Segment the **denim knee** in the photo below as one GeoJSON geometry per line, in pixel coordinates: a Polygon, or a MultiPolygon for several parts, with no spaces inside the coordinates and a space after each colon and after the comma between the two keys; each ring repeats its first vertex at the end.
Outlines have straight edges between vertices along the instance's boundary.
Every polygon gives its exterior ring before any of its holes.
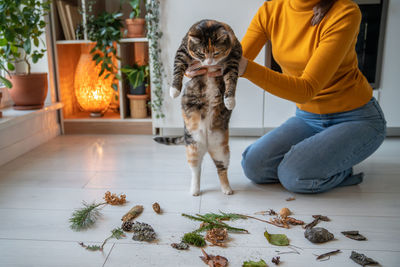
{"type": "Polygon", "coordinates": [[[282,161],[278,168],[278,177],[280,182],[284,188],[291,192],[298,193],[319,193],[315,189],[315,179],[304,179],[306,174],[299,167],[289,163],[286,165],[286,161],[282,161]]]}
{"type": "Polygon", "coordinates": [[[257,170],[259,166],[256,166],[255,161],[254,163],[253,157],[252,155],[248,153],[250,146],[242,153],[242,159],[241,163],[243,171],[246,177],[252,181],[256,183],[260,183],[261,181],[259,176],[258,178],[257,170]]]}
{"type": "Polygon", "coordinates": [[[260,155],[255,153],[251,153],[249,146],[242,154],[242,159],[241,163],[244,173],[247,178],[253,182],[258,184],[271,183],[277,182],[277,179],[272,177],[268,177],[268,173],[273,172],[272,167],[267,165],[265,159],[261,160],[260,155]]]}

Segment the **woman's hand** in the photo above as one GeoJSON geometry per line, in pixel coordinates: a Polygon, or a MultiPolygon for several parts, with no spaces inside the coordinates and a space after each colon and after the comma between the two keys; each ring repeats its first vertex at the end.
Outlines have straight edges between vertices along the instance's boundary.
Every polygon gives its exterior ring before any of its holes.
{"type": "Polygon", "coordinates": [[[191,64],[185,73],[185,76],[192,78],[198,76],[207,74],[206,75],[209,77],[215,77],[222,76],[223,73],[222,70],[221,66],[217,65],[208,67],[201,66],[203,65],[198,61],[196,61],[191,64]]]}
{"type": "Polygon", "coordinates": [[[245,72],[247,67],[248,61],[245,57],[242,56],[239,63],[238,73],[239,77],[243,75],[245,72]]]}

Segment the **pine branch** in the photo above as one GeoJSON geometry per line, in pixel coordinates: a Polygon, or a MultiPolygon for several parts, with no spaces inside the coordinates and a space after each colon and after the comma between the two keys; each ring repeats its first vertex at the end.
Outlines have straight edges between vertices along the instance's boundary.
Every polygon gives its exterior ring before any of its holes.
{"type": "Polygon", "coordinates": [[[83,202],[84,208],[78,209],[73,212],[71,217],[69,220],[70,224],[71,222],[70,228],[76,231],[79,231],[91,227],[101,215],[99,206],[107,204],[106,202],[102,203],[98,203],[92,202],[94,203],[90,204],[83,202]]]}
{"type": "Polygon", "coordinates": [[[246,219],[248,218],[244,216],[239,214],[233,213],[225,213],[221,211],[218,211],[222,214],[210,213],[208,213],[203,215],[204,217],[213,220],[233,220],[231,221],[242,219],[246,219]]]}
{"type": "Polygon", "coordinates": [[[222,222],[217,219],[210,219],[210,215],[208,214],[204,215],[196,214],[196,216],[185,214],[183,212],[182,216],[186,217],[192,220],[199,221],[209,225],[205,225],[194,231],[195,232],[201,232],[207,230],[209,230],[215,228],[225,228],[229,231],[236,232],[243,232],[248,233],[248,231],[244,229],[232,227],[227,224],[222,222]]]}

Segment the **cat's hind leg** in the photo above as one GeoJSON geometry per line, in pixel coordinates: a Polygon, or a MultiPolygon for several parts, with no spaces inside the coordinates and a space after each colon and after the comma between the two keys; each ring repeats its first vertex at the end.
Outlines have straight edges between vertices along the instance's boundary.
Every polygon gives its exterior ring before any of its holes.
{"type": "Polygon", "coordinates": [[[222,131],[224,130],[216,130],[209,133],[208,138],[208,151],[216,166],[221,186],[221,189],[224,194],[229,195],[233,194],[233,191],[230,186],[227,172],[229,164],[230,153],[229,146],[229,135],[228,130],[222,131]]]}
{"type": "Polygon", "coordinates": [[[193,196],[198,196],[200,193],[200,188],[201,168],[202,162],[205,152],[206,152],[204,146],[200,143],[194,143],[186,145],[186,150],[187,160],[191,169],[192,174],[190,191],[193,196]]]}

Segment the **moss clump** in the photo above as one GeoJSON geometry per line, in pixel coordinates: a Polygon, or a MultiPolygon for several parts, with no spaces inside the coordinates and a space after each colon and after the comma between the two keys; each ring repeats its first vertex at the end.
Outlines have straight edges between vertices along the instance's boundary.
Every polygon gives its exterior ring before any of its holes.
{"type": "Polygon", "coordinates": [[[188,244],[190,244],[199,247],[204,247],[206,244],[205,240],[201,235],[194,233],[187,233],[183,236],[182,241],[188,244]]]}

